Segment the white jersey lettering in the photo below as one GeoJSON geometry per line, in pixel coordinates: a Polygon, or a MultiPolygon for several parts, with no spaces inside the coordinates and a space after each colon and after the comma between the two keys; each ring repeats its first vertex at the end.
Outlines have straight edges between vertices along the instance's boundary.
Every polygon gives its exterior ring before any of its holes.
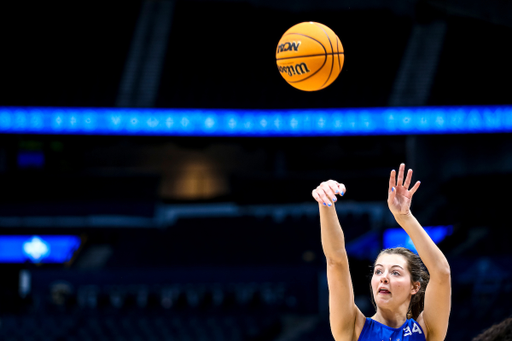
{"type": "Polygon", "coordinates": [[[413,323],[413,329],[412,331],[413,333],[418,332],[420,334],[422,334],[422,332],[419,326],[415,323],[413,323]]]}

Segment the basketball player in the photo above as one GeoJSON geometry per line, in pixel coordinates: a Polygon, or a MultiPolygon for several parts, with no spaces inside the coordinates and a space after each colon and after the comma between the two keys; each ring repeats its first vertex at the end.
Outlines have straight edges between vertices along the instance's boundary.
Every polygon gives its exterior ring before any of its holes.
{"type": "Polygon", "coordinates": [[[334,205],[337,195],[343,196],[346,192],[345,185],[332,180],[321,183],[311,194],[319,204],[322,244],[327,263],[327,273],[329,292],[330,326],[335,341],[376,341],[425,341],[444,340],[447,332],[451,301],[450,268],[446,258],[417,221],[410,210],[412,197],[421,184],[418,180],[411,189],[412,170],[409,170],[404,182],[405,165],[401,164],[396,178],[396,171],[392,170],[390,176],[387,203],[397,222],[406,232],[412,240],[418,252],[419,256],[404,248],[394,248],[381,251],[374,264],[371,282],[371,294],[377,312],[370,318],[365,317],[355,304],[353,290],[343,232],[339,223],[334,205]],[[428,274],[422,266],[422,260],[428,270],[428,274]]]}

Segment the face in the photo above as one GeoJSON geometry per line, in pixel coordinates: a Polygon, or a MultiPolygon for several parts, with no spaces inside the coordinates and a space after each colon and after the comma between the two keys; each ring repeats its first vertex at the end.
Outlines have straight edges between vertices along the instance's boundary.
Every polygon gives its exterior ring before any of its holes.
{"type": "Polygon", "coordinates": [[[396,254],[383,254],[378,257],[375,263],[371,284],[374,297],[377,307],[387,309],[392,309],[404,305],[408,306],[412,295],[417,292],[417,282],[415,287],[411,282],[411,277],[407,265],[407,261],[404,256],[396,254]]]}

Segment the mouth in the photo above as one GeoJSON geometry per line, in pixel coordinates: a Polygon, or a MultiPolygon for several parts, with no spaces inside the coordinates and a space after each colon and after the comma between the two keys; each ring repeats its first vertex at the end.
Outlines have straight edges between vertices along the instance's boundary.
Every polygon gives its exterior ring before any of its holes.
{"type": "Polygon", "coordinates": [[[378,291],[378,294],[386,295],[390,295],[391,293],[390,291],[384,288],[380,288],[378,291]]]}

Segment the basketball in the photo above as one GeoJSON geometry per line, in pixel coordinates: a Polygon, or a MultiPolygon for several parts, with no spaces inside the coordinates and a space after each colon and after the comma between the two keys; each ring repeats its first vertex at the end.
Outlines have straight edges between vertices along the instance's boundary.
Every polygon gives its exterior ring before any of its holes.
{"type": "Polygon", "coordinates": [[[316,91],[327,87],[337,78],[344,64],[344,51],[341,42],[335,33],[328,27],[322,24],[314,22],[304,22],[296,25],[287,30],[281,38],[278,44],[276,52],[276,60],[279,72],[286,81],[295,88],[305,91],[316,91]]]}

